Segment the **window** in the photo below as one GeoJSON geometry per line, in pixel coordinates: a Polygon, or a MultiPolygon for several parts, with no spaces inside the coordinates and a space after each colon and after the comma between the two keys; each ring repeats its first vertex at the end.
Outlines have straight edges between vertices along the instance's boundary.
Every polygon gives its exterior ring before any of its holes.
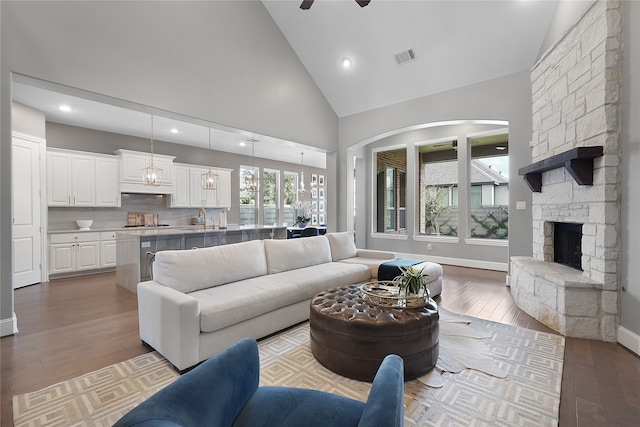
{"type": "Polygon", "coordinates": [[[239,173],[240,185],[240,218],[239,223],[240,225],[257,224],[258,214],[258,206],[256,202],[256,198],[259,193],[258,183],[259,181],[259,168],[250,166],[242,166],[241,164],[239,173]]]}
{"type": "Polygon", "coordinates": [[[470,170],[470,189],[471,201],[470,224],[470,237],[475,238],[498,239],[508,239],[509,178],[508,173],[509,162],[508,151],[508,134],[501,133],[478,137],[470,138],[471,161],[470,170]]]}
{"type": "Polygon", "coordinates": [[[295,223],[295,220],[293,212],[292,207],[293,202],[295,201],[297,196],[296,191],[297,186],[298,174],[295,172],[284,171],[284,176],[283,201],[283,206],[284,210],[283,214],[283,220],[286,224],[291,225],[295,223]]]}
{"type": "Polygon", "coordinates": [[[406,148],[396,150],[382,151],[376,153],[377,174],[377,232],[386,233],[399,233],[406,234],[406,148]]]}
{"type": "Polygon", "coordinates": [[[280,172],[277,170],[263,169],[263,183],[262,187],[263,193],[262,197],[263,201],[263,225],[269,225],[278,223],[279,209],[279,182],[280,172]]]}
{"type": "Polygon", "coordinates": [[[457,152],[457,141],[448,139],[430,142],[418,146],[418,163],[419,167],[418,180],[418,226],[419,234],[428,235],[436,235],[457,236],[458,222],[457,218],[458,210],[458,175],[457,152]]]}

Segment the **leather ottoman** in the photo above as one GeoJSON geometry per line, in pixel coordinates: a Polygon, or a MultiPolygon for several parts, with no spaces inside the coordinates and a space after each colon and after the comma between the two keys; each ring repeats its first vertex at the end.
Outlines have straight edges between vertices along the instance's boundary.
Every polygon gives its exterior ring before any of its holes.
{"type": "Polygon", "coordinates": [[[396,354],[402,357],[404,361],[405,381],[424,375],[434,367],[438,359],[439,349],[439,316],[437,307],[426,307],[413,309],[384,307],[374,305],[361,298],[358,284],[320,292],[312,299],[310,310],[310,344],[313,355],[325,367],[343,376],[362,381],[372,381],[384,357],[389,354],[396,354]]]}

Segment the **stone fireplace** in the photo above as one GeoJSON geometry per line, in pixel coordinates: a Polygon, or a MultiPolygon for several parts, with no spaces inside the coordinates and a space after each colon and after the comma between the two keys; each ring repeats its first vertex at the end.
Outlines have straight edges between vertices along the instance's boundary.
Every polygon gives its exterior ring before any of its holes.
{"type": "Polygon", "coordinates": [[[510,261],[510,282],[512,296],[519,307],[546,325],[566,336],[615,342],[619,315],[619,225],[620,137],[619,133],[620,107],[619,95],[621,74],[622,40],[619,4],[614,1],[594,1],[581,18],[540,60],[532,69],[532,114],[533,132],[531,144],[533,164],[520,170],[534,192],[532,201],[533,235],[533,257],[512,257],[510,261]],[[564,246],[573,262],[557,261],[556,253],[559,249],[554,243],[556,231],[562,233],[564,228],[570,229],[556,244],[564,246]],[[597,150],[598,154],[589,159],[565,160],[566,155],[583,149],[597,150]],[[576,171],[575,165],[593,167],[576,171]]]}

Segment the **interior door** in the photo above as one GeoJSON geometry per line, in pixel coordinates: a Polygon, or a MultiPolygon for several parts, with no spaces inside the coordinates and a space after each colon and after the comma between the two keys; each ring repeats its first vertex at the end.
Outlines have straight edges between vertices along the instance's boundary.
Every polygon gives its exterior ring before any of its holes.
{"type": "Polygon", "coordinates": [[[41,190],[41,161],[40,156],[42,143],[13,135],[12,142],[12,224],[13,239],[12,243],[13,251],[13,285],[14,289],[32,284],[42,282],[42,267],[41,190]]]}

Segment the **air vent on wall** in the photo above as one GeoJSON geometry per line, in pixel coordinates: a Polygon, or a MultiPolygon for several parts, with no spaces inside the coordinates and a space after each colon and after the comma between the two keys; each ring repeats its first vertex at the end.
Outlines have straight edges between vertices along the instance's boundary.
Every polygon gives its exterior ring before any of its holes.
{"type": "Polygon", "coordinates": [[[394,56],[398,65],[406,63],[412,61],[416,59],[413,49],[409,49],[396,54],[394,56]]]}

